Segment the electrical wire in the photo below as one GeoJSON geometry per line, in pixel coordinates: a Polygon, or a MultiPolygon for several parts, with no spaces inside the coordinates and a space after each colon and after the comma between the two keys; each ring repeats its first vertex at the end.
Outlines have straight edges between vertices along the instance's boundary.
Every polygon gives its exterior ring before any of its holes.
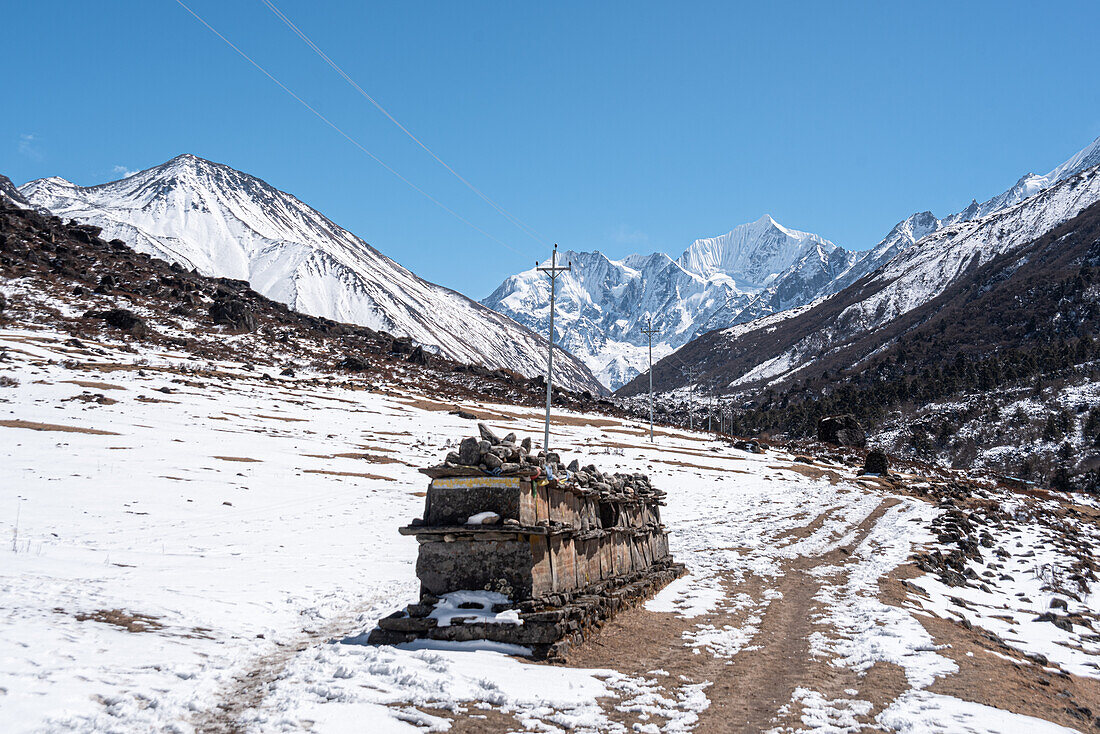
{"type": "Polygon", "coordinates": [[[457,213],[408,179],[386,163],[304,100],[216,29],[181,0],[174,0],[186,11],[272,81],[326,124],[392,174],[410,187],[465,224],[498,244],[519,255],[525,254],[493,236],[457,213]]]}
{"type": "Polygon", "coordinates": [[[530,237],[543,245],[548,244],[539,234],[517,217],[513,215],[482,192],[433,151],[356,82],[320,48],[270,0],[261,1],[289,28],[350,85],[427,153],[472,191],[514,225],[530,237]]]}

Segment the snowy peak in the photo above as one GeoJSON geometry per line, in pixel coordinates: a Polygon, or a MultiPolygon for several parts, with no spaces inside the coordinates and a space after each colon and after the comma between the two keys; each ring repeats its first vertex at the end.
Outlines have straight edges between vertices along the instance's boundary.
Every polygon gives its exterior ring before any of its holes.
{"type": "MultiPolygon", "coordinates": [[[[815,298],[839,270],[852,266],[856,257],[819,236],[788,228],[766,215],[754,222],[741,225],[724,235],[695,241],[675,260],[664,253],[636,254],[615,261],[598,252],[559,252],[559,264],[571,263],[573,269],[558,277],[556,341],[584,361],[604,384],[615,389],[648,367],[648,338],[640,331],[650,314],[660,334],[654,341],[654,358],[662,357],[705,330],[738,323],[759,313],[770,313],[788,302],[799,305],[815,298]]],[[[549,312],[549,281],[535,268],[507,279],[482,303],[534,329],[545,329],[549,312]]]]}
{"type": "Polygon", "coordinates": [[[1012,187],[998,195],[980,203],[975,199],[963,210],[939,219],[930,212],[917,213],[898,223],[886,237],[864,255],[859,263],[833,285],[830,292],[838,292],[860,278],[881,268],[921,239],[954,224],[973,221],[1010,208],[1063,181],[1100,164],[1100,136],[1063,163],[1044,175],[1029,173],[1021,177],[1012,187]]]}
{"type": "Polygon", "coordinates": [[[757,288],[765,286],[815,248],[825,252],[835,249],[836,245],[815,234],[803,232],[782,226],[768,214],[754,222],[741,225],[724,235],[696,240],[680,257],[678,262],[689,272],[694,272],[706,278],[721,274],[730,277],[740,286],[747,288],[757,288]]]}
{"type": "Polygon", "coordinates": [[[81,188],[61,177],[53,176],[32,181],[18,187],[18,191],[28,200],[34,200],[43,206],[42,202],[70,196],[72,191],[81,188]]]}
{"type": "Polygon", "coordinates": [[[1100,164],[1100,137],[1097,137],[1094,141],[1047,174],[1046,178],[1052,182],[1062,180],[1096,166],[1100,164]]]}
{"type": "MultiPolygon", "coordinates": [[[[534,332],[448,289],[426,282],[301,201],[258,178],[188,153],[120,180],[84,188],[56,178],[32,181],[19,189],[32,202],[60,216],[102,227],[104,239],[118,238],[139,251],[198,270],[201,274],[249,281],[256,291],[305,313],[409,337],[433,351],[456,360],[512,370],[531,377],[543,372],[546,342],[534,332]]],[[[554,363],[560,367],[554,381],[570,389],[601,391],[590,370],[566,353],[554,363]]]]}

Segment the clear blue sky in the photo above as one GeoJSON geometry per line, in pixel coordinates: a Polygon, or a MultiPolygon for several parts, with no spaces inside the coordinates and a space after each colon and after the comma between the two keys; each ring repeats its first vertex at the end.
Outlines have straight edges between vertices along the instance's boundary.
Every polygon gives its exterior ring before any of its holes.
{"type": "MultiPolygon", "coordinates": [[[[1026,171],[1047,171],[1100,134],[1099,3],[913,3],[389,2],[279,0],[275,3],[359,83],[464,176],[546,238],[572,249],[600,249],[614,256],[661,249],[675,256],[694,238],[718,234],[765,214],[853,249],[872,247],[898,219],[923,208],[942,215],[1005,189],[1026,171]]],[[[453,209],[523,254],[507,250],[435,207],[332,131],[170,0],[4,2],[0,131],[0,170],[17,182],[54,174],[88,186],[190,152],[249,172],[299,197],[422,276],[480,298],[511,272],[529,267],[546,252],[447,173],[338,77],[258,0],[187,0],[193,9],[364,146],[453,209]]]]}

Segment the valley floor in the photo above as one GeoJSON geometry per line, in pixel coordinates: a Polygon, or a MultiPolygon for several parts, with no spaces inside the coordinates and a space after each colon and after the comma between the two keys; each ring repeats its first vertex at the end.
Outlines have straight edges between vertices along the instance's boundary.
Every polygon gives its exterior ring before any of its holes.
{"type": "Polygon", "coordinates": [[[529,662],[489,646],[389,648],[362,644],[375,621],[416,598],[415,540],[397,535],[397,527],[422,514],[426,479],[417,472],[477,429],[449,411],[461,406],[501,430],[539,437],[540,412],[513,406],[441,403],[429,396],[329,374],[269,376],[236,363],[198,363],[185,354],[140,351],[118,343],[75,342],[59,332],[0,330],[0,714],[6,731],[363,731],[858,732],[1086,732],[1100,727],[1100,598],[1094,581],[1100,505],[1089,498],[1013,492],[988,481],[911,468],[891,478],[859,476],[844,455],[800,456],[776,447],[752,455],[698,433],[660,430],[653,445],[639,423],[570,413],[556,417],[554,443],[565,456],[609,470],[644,471],[669,495],[664,514],[674,555],[690,572],[643,605],[621,614],[559,666],[529,662]]]}

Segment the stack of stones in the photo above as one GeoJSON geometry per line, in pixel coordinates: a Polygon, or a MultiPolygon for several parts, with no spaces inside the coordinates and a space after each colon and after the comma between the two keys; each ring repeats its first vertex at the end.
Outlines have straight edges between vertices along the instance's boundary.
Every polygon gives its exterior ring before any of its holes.
{"type": "Polygon", "coordinates": [[[397,644],[420,638],[453,641],[485,640],[520,645],[535,658],[560,658],[616,612],[650,596],[685,570],[669,556],[667,536],[659,516],[665,493],[653,487],[645,474],[607,474],[574,461],[564,467],[557,453],[532,452],[530,439],[518,441],[513,433],[499,439],[486,425],[479,424],[479,436],[464,439],[442,464],[423,470],[432,480],[427,491],[425,515],[399,531],[416,537],[420,544],[416,571],[421,583],[421,600],[380,621],[368,639],[374,644],[397,644]],[[469,616],[439,613],[443,608],[452,609],[462,599],[458,609],[471,609],[469,616]]]}

